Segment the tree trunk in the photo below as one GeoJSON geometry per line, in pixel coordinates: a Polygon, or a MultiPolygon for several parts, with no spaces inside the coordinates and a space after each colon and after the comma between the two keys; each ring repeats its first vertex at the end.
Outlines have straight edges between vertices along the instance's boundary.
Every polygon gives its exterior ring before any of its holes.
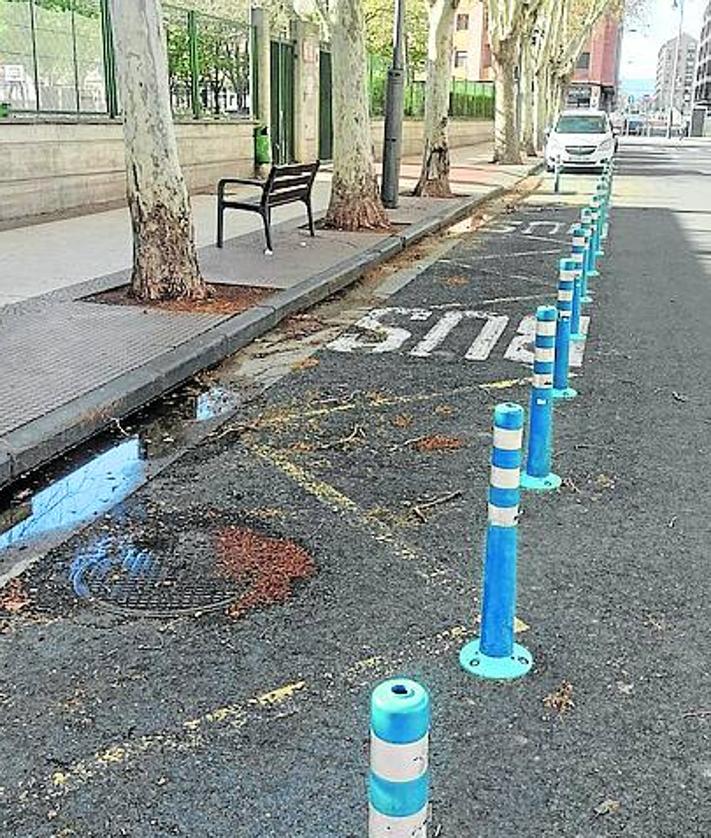
{"type": "Polygon", "coordinates": [[[380,196],[375,172],[366,83],[367,75],[367,61],[361,0],[336,0],[331,31],[333,80],[332,85],[334,133],[332,190],[325,224],[341,230],[384,229],[390,226],[380,196]]]}
{"type": "Polygon", "coordinates": [[[521,103],[521,122],[520,131],[521,147],[524,154],[531,156],[536,156],[537,148],[534,137],[534,111],[535,101],[533,67],[533,57],[531,53],[530,35],[527,30],[525,40],[521,47],[521,78],[520,82],[522,94],[521,103]]]}
{"type": "Polygon", "coordinates": [[[543,69],[536,73],[534,84],[535,95],[534,114],[534,141],[537,149],[542,149],[545,144],[550,114],[548,104],[548,97],[550,85],[549,80],[549,75],[547,70],[543,69]]]}
{"type": "Polygon", "coordinates": [[[460,0],[436,0],[429,6],[429,22],[427,72],[425,94],[425,113],[423,137],[423,156],[421,173],[413,194],[444,198],[452,196],[449,180],[450,162],[448,135],[450,76],[455,12],[460,0]]]}
{"type": "Polygon", "coordinates": [[[495,162],[506,164],[522,164],[517,121],[517,95],[515,74],[516,70],[518,38],[510,37],[492,45],[492,56],[495,75],[495,93],[496,97],[494,129],[495,133],[494,156],[495,162]]]}
{"type": "Polygon", "coordinates": [[[179,163],[170,103],[165,35],[160,0],[110,0],[122,107],[127,167],[127,194],[133,229],[133,268],[131,294],[141,300],[204,299],[208,292],[198,267],[189,197],[179,163]]]}

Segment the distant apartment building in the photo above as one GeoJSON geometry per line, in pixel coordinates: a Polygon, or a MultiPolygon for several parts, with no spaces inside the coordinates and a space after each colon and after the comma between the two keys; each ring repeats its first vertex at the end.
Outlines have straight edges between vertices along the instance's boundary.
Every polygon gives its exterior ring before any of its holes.
{"type": "Polygon", "coordinates": [[[607,16],[597,24],[588,42],[580,53],[568,93],[567,102],[569,107],[598,108],[610,111],[616,106],[619,77],[621,49],[622,29],[620,22],[611,16],[607,16]]]}
{"type": "Polygon", "coordinates": [[[698,44],[697,40],[684,32],[680,38],[673,38],[663,44],[658,53],[655,93],[655,106],[658,111],[667,111],[671,107],[683,115],[688,115],[691,111],[698,44]]]}
{"type": "Polygon", "coordinates": [[[711,2],[709,2],[705,11],[703,25],[699,41],[693,100],[695,105],[711,110],[711,2]]]}
{"type": "Polygon", "coordinates": [[[453,66],[452,70],[454,78],[461,80],[479,81],[493,79],[490,45],[488,39],[488,28],[486,3],[481,0],[460,0],[455,17],[454,27],[453,66]]]}

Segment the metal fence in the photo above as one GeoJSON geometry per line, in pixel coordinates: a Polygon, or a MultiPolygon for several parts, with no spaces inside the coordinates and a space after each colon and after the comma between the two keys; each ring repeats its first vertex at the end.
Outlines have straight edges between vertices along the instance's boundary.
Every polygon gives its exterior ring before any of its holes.
{"type": "MultiPolygon", "coordinates": [[[[494,119],[494,86],[492,82],[453,79],[451,83],[449,114],[451,118],[478,119],[494,119]]],[[[370,111],[372,116],[384,116],[389,60],[377,55],[369,55],[368,72],[370,111]]],[[[416,119],[424,118],[425,98],[425,84],[423,80],[408,78],[405,85],[404,98],[405,117],[416,119]]]]}
{"type": "MultiPolygon", "coordinates": [[[[110,21],[109,0],[0,0],[0,103],[9,106],[10,111],[55,114],[118,115],[120,105],[117,93],[115,59],[110,21]]],[[[165,7],[165,14],[171,99],[176,115],[242,118],[251,116],[251,28],[249,24],[249,5],[245,2],[242,20],[222,19],[171,6],[165,7]]]]}

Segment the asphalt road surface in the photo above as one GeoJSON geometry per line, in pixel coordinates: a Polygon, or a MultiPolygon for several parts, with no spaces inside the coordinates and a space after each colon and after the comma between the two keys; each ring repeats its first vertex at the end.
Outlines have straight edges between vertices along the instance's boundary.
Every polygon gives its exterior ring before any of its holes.
{"type": "Polygon", "coordinates": [[[711,146],[636,142],[622,146],[609,242],[593,292],[588,338],[573,370],[580,398],[555,408],[555,468],[565,483],[553,496],[524,496],[519,555],[518,639],[534,654],[534,671],[514,684],[479,682],[460,671],[457,651],[476,633],[493,405],[500,401],[529,402],[530,316],[537,305],[555,300],[556,260],[569,253],[569,228],[593,189],[594,177],[563,175],[563,193],[552,196],[550,178],[530,195],[504,200],[473,226],[421,246],[396,272],[384,270],[240,353],[213,376],[220,387],[257,392],[227,422],[87,529],[51,550],[3,590],[1,630],[2,835],[16,836],[274,836],[280,838],[362,838],[365,834],[369,694],[378,681],[395,673],[420,679],[433,696],[431,836],[708,836],[711,832],[711,726],[709,536],[711,385],[711,146]]]}

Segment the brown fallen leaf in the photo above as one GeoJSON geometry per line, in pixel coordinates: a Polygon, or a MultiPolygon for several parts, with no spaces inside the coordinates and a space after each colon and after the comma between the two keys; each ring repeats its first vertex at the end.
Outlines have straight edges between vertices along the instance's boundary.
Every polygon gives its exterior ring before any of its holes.
{"type": "Polygon", "coordinates": [[[410,426],[413,422],[413,417],[408,414],[397,414],[392,420],[392,425],[397,428],[406,428],[410,426]]]}
{"type": "Polygon", "coordinates": [[[454,450],[462,448],[465,442],[461,438],[444,436],[445,435],[434,434],[436,435],[422,437],[412,442],[413,446],[420,452],[427,452],[445,450],[454,450]]]}
{"type": "Polygon", "coordinates": [[[575,706],[572,698],[573,692],[573,685],[565,679],[558,688],[558,689],[546,696],[543,700],[544,705],[549,709],[556,711],[561,715],[571,709],[575,706]]]}
{"type": "Polygon", "coordinates": [[[310,356],[294,363],[292,366],[292,370],[296,371],[309,369],[318,366],[320,362],[318,358],[314,356],[310,356]]]}
{"type": "Polygon", "coordinates": [[[30,600],[29,595],[25,592],[21,579],[13,579],[8,584],[6,588],[0,592],[0,609],[10,613],[18,613],[30,604],[30,600]]]}
{"type": "Polygon", "coordinates": [[[620,802],[618,800],[610,799],[606,799],[594,808],[594,813],[599,816],[616,813],[620,810],[621,806],[620,802]]]}

